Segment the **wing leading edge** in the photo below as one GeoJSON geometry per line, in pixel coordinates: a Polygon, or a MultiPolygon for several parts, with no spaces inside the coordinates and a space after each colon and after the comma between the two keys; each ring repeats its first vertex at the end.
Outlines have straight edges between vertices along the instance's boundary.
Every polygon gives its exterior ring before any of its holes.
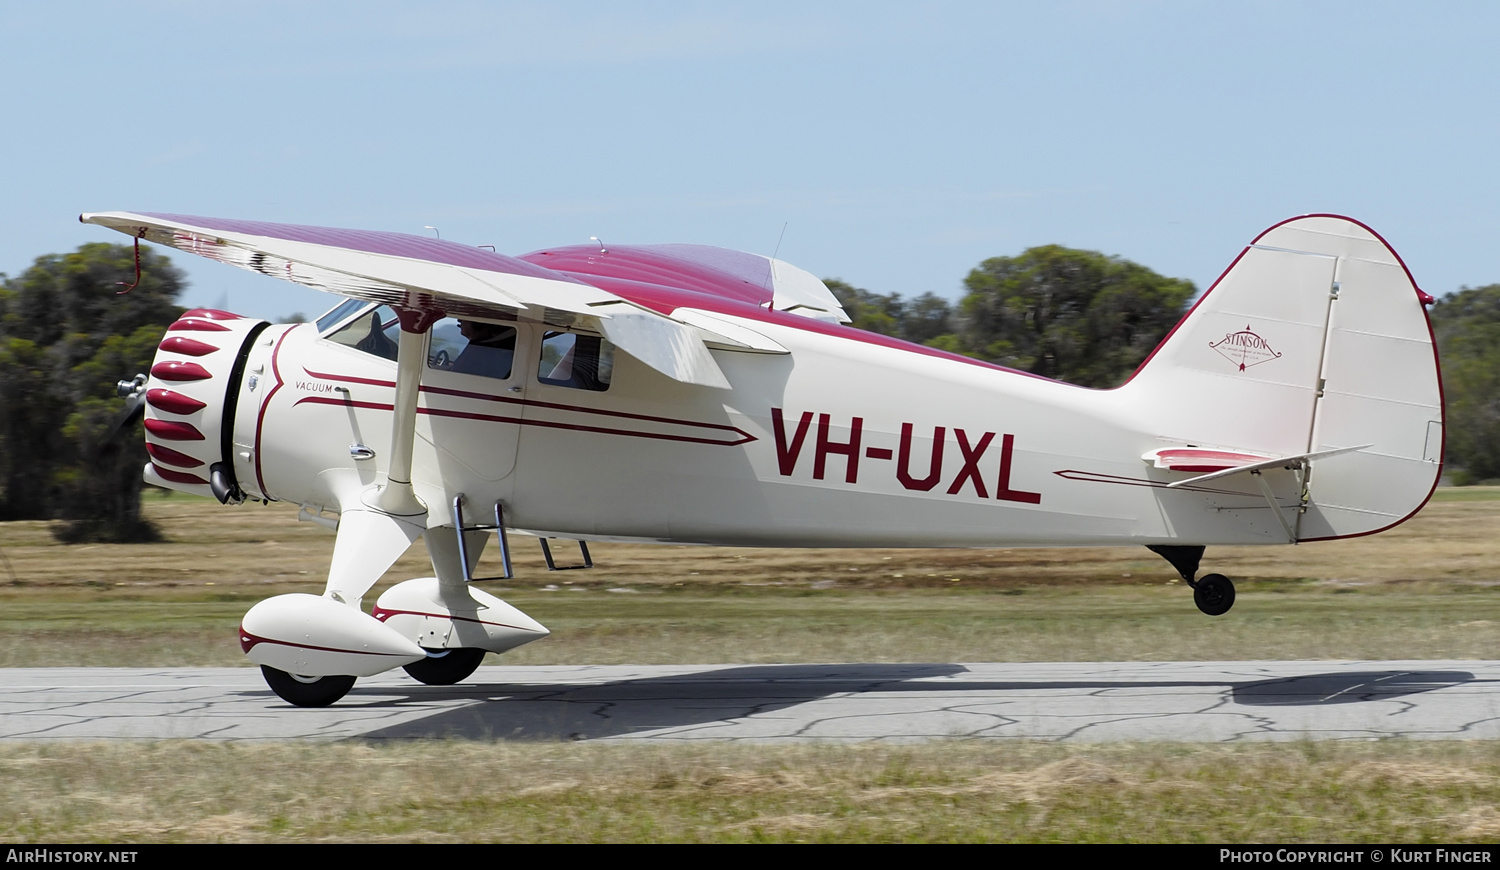
{"type": "Polygon", "coordinates": [[[155,213],[106,212],[81,214],[80,220],[237,267],[344,296],[407,308],[438,309],[457,317],[513,316],[544,323],[594,329],[636,359],[681,382],[726,389],[730,385],[705,345],[705,337],[727,348],[745,345],[733,336],[714,335],[701,323],[689,325],[570,276],[508,256],[447,241],[395,233],[325,228],[155,213]]]}

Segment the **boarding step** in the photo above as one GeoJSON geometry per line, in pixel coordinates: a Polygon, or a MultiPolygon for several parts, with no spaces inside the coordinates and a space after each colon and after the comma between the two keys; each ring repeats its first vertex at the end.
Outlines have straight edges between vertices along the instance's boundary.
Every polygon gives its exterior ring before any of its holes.
{"type": "Polygon", "coordinates": [[[463,515],[463,505],[464,495],[460,493],[454,497],[452,511],[460,558],[466,582],[480,582],[513,579],[514,575],[504,520],[503,504],[497,500],[493,507],[494,525],[487,524],[465,525],[463,515]],[[471,531],[490,531],[496,532],[503,570],[501,575],[490,577],[475,577],[470,574],[470,562],[464,533],[471,531]]]}
{"type": "MultiPolygon", "coordinates": [[[[478,582],[513,579],[514,574],[504,519],[503,502],[496,501],[493,508],[494,524],[465,525],[463,513],[464,496],[460,493],[453,500],[453,518],[461,562],[463,566],[466,582],[478,582]],[[475,577],[470,574],[468,550],[464,532],[492,530],[496,532],[503,568],[503,574],[491,577],[475,577]]],[[[549,571],[577,570],[593,568],[594,564],[586,542],[581,540],[576,541],[579,547],[582,564],[558,565],[553,554],[547,538],[538,538],[549,571]]]]}

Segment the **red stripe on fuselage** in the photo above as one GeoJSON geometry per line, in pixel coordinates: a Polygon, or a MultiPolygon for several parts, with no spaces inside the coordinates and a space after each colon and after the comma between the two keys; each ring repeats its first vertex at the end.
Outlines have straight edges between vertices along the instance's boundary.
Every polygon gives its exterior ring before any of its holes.
{"type": "MultiPolygon", "coordinates": [[[[434,416],[566,430],[592,432],[602,434],[725,446],[736,446],[756,440],[755,436],[733,427],[718,427],[714,424],[686,424],[691,425],[713,426],[739,433],[742,437],[732,441],[602,427],[459,411],[419,407],[417,413],[434,416]]],[[[305,397],[294,403],[294,407],[303,403],[342,406],[387,411],[393,410],[393,405],[387,403],[369,402],[327,397],[305,397]]]]}
{"type": "MultiPolygon", "coordinates": [[[[419,388],[420,392],[454,397],[595,415],[709,429],[735,433],[742,438],[734,444],[758,440],[754,436],[737,427],[728,425],[580,406],[423,385],[419,388]]],[[[332,381],[341,381],[393,388],[395,381],[355,377],[314,371],[304,367],[304,371],[311,377],[332,381]]],[[[440,411],[432,409],[419,409],[419,413],[435,413],[446,416],[459,416],[458,412],[440,411]]],[[[343,400],[323,400],[322,404],[346,403],[343,400]]],[[[375,405],[361,405],[356,403],[355,407],[378,407],[375,405]]],[[[702,443],[720,443],[724,442],[706,441],[702,443]]],[[[379,406],[389,410],[390,405],[379,406]]]]}

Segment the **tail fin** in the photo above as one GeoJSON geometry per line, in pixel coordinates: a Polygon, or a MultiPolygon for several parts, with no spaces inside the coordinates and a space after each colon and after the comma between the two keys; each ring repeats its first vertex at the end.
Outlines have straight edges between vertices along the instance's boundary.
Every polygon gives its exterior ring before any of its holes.
{"type": "Polygon", "coordinates": [[[1425,307],[1432,299],[1417,288],[1401,260],[1382,238],[1359,222],[1337,216],[1315,215],[1282,222],[1255,239],[1120,390],[1164,441],[1243,450],[1273,456],[1313,454],[1359,446],[1363,448],[1313,461],[1297,538],[1313,540],[1368,534],[1391,527],[1415,513],[1430,496],[1440,474],[1443,446],[1443,408],[1437,357],[1425,307]]]}

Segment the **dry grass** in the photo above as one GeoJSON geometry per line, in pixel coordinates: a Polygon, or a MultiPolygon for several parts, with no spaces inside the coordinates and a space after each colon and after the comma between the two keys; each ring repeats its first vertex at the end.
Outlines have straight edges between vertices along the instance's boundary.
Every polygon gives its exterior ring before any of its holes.
{"type": "MultiPolygon", "coordinates": [[[[1167,563],[1141,548],[1001,550],[765,550],[597,544],[595,571],[548,574],[533,543],[517,538],[519,580],[488,588],[552,627],[554,636],[505,656],[514,664],[1049,660],[1491,658],[1500,641],[1500,489],[1445,490],[1419,517],[1384,535],[1297,547],[1211,548],[1204,566],[1234,576],[1242,594],[1233,612],[1216,620],[1201,616],[1167,563]]],[[[16,578],[0,590],[0,666],[243,664],[234,635],[238,620],[254,601],[284,591],[320,591],[334,537],[321,527],[295,521],[295,511],[284,506],[225,508],[205,500],[177,497],[147,501],[148,512],[166,530],[166,543],[138,545],[60,545],[42,522],[0,524],[0,548],[16,578]]],[[[431,573],[421,547],[414,547],[389,574],[394,580],[431,573]]]]}
{"type": "MultiPolygon", "coordinates": [[[[427,742],[219,745],[214,743],[0,744],[0,839],[31,842],[484,841],[624,841],[1493,842],[1500,836],[1500,744],[1461,742],[1220,746],[1062,746],[1021,742],[792,746],[427,742]]],[[[1215,548],[1206,565],[1237,578],[1241,600],[1225,618],[1202,617],[1165,563],[1140,549],[969,551],[793,551],[599,545],[596,572],[549,574],[523,539],[520,579],[498,593],[550,624],[555,636],[507,655],[506,662],[925,661],[1296,658],[1492,658],[1500,640],[1500,489],[1445,490],[1417,519],[1383,536],[1293,548],[1215,548]]],[[[280,506],[231,508],[173,497],[147,504],[169,539],[153,546],[62,546],[40,522],[0,525],[0,664],[239,664],[233,626],[251,602],[281,591],[319,591],[333,538],[280,506]]],[[[418,547],[391,572],[397,579],[429,573],[418,547]]]]}
{"type": "Polygon", "coordinates": [[[1356,842],[1493,842],[1500,826],[1500,749],[1491,743],[1318,744],[1203,747],[1164,745],[1074,747],[1017,742],[785,747],[570,744],[490,744],[438,741],[402,744],[236,745],[189,743],[0,746],[0,839],[56,842],[457,841],[693,841],[1356,842]]]}
{"type": "MultiPolygon", "coordinates": [[[[595,586],[655,586],[720,584],[783,587],[932,588],[954,580],[989,586],[1162,584],[1176,577],[1164,561],[1139,547],[1065,549],[929,550],[822,550],[722,548],[661,545],[597,544],[592,547],[600,570],[548,575],[536,545],[520,535],[514,540],[518,573],[532,588],[563,579],[595,586]]],[[[285,588],[320,589],[333,545],[333,534],[319,525],[296,522],[296,508],[282,504],[223,507],[205,498],[149,495],[145,514],[161,525],[167,541],[154,545],[58,545],[47,522],[0,523],[0,549],[10,565],[0,564],[0,582],[10,580],[12,590],[41,588],[202,589],[215,586],[258,595],[285,588]]],[[[1204,566],[1241,580],[1310,580],[1334,584],[1429,583],[1500,584],[1500,486],[1442,490],[1415,519],[1377,536],[1288,547],[1217,547],[1209,550],[1204,566]]],[[[420,545],[399,560],[389,576],[403,578],[431,573],[420,545]]]]}

